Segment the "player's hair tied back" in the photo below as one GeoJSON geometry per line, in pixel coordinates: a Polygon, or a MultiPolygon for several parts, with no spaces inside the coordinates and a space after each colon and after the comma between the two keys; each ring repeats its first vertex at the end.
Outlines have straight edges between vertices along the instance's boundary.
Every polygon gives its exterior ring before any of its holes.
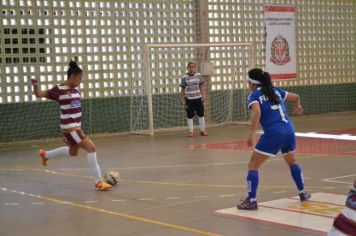
{"type": "Polygon", "coordinates": [[[72,60],[69,63],[69,68],[67,72],[68,78],[73,74],[76,75],[81,74],[83,71],[78,65],[76,61],[72,60]]]}

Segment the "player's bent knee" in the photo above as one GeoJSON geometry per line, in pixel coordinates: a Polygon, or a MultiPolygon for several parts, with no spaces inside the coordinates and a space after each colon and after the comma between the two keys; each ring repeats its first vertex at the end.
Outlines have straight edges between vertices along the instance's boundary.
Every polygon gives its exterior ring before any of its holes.
{"type": "Polygon", "coordinates": [[[286,163],[290,166],[294,166],[292,165],[296,164],[296,160],[294,159],[289,161],[286,163]]]}
{"type": "Polygon", "coordinates": [[[78,152],[70,152],[70,154],[69,152],[70,156],[77,156],[78,154],[78,152]]]}
{"type": "Polygon", "coordinates": [[[250,170],[256,170],[256,172],[259,168],[259,167],[258,163],[255,162],[251,160],[249,163],[248,168],[250,170]]]}
{"type": "Polygon", "coordinates": [[[296,161],[294,157],[291,157],[287,155],[286,154],[285,159],[286,163],[290,166],[294,165],[295,163],[296,165],[296,161]]]}
{"type": "Polygon", "coordinates": [[[69,155],[72,156],[77,156],[78,154],[78,150],[69,150],[69,155]]]}
{"type": "Polygon", "coordinates": [[[96,152],[96,146],[97,145],[93,144],[92,145],[91,144],[89,148],[88,146],[87,152],[90,153],[96,152]]]}

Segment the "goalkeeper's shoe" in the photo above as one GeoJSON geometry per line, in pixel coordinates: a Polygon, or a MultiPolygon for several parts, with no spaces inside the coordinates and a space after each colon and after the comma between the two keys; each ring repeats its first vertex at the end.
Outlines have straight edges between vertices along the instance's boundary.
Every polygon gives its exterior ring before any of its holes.
{"type": "Polygon", "coordinates": [[[46,151],[42,149],[39,151],[39,154],[42,160],[42,164],[43,166],[47,166],[48,164],[48,159],[44,156],[46,156],[46,151]]]}
{"type": "Polygon", "coordinates": [[[201,131],[200,135],[201,133],[201,136],[208,136],[208,133],[205,131],[201,131]]]}

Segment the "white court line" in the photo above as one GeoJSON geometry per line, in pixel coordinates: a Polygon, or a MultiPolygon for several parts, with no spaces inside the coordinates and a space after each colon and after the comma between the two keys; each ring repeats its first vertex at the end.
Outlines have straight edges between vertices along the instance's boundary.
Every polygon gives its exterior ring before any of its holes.
{"type": "Polygon", "coordinates": [[[100,201],[85,201],[85,203],[98,203],[100,201]]]}
{"type": "Polygon", "coordinates": [[[10,168],[6,169],[8,168],[1,168],[0,171],[26,171],[29,169],[22,169],[10,168]]]}
{"type": "Polygon", "coordinates": [[[30,204],[34,205],[44,205],[46,203],[42,202],[34,202],[30,204]]]}
{"type": "Polygon", "coordinates": [[[122,199],[116,199],[112,200],[112,202],[126,202],[126,200],[122,199]]]}
{"type": "Polygon", "coordinates": [[[181,197],[166,197],[166,200],[176,200],[181,199],[181,197]]]}
{"type": "Polygon", "coordinates": [[[322,179],[322,181],[334,183],[347,184],[353,184],[353,182],[349,182],[336,180],[334,179],[339,179],[351,177],[356,176],[356,174],[352,174],[350,175],[340,176],[329,178],[322,179]]]}
{"type": "MultiPolygon", "coordinates": [[[[210,201],[214,200],[221,199],[221,197],[214,197],[212,198],[201,198],[184,201],[173,202],[171,203],[166,204],[158,205],[151,207],[144,208],[137,210],[129,211],[126,213],[135,213],[148,211],[153,210],[160,209],[173,206],[177,206],[186,204],[190,204],[195,202],[210,201]]],[[[241,193],[241,197],[243,195],[244,193],[241,193]]],[[[238,195],[240,194],[235,194],[238,195]]]]}
{"type": "Polygon", "coordinates": [[[226,194],[224,195],[219,195],[219,197],[235,197],[235,194],[226,194]]]}
{"type": "Polygon", "coordinates": [[[209,196],[194,196],[193,198],[195,199],[202,198],[207,198],[209,196]]]}
{"type": "Polygon", "coordinates": [[[151,201],[155,199],[153,198],[141,198],[136,200],[140,201],[151,201]]]}
{"type": "Polygon", "coordinates": [[[271,193],[276,194],[286,193],[286,191],[276,191],[271,193]]]}
{"type": "Polygon", "coordinates": [[[6,203],[3,205],[10,206],[16,206],[20,204],[18,203],[6,203]]]}

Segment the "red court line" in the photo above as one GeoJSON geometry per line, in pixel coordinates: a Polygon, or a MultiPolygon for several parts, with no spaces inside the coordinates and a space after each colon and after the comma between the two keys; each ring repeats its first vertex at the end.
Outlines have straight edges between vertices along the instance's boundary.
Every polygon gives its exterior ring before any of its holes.
{"type": "Polygon", "coordinates": [[[293,230],[296,231],[300,231],[308,233],[321,233],[321,235],[325,235],[325,232],[320,230],[316,230],[298,226],[296,226],[270,221],[258,219],[251,217],[234,215],[223,213],[218,212],[214,212],[213,214],[227,218],[237,219],[252,222],[259,222],[268,225],[280,226],[280,227],[293,230]]]}
{"type": "MultiPolygon", "coordinates": [[[[354,156],[356,151],[352,150],[347,150],[348,148],[352,148],[356,147],[356,142],[348,140],[323,139],[319,138],[297,137],[297,148],[296,153],[303,154],[318,154],[338,156],[354,156]]],[[[253,148],[248,147],[245,140],[237,140],[231,141],[217,143],[213,143],[194,145],[187,147],[191,149],[206,150],[213,150],[236,151],[248,151],[252,152],[253,148]]],[[[335,130],[327,132],[324,131],[320,133],[345,134],[356,134],[356,128],[347,129],[335,130]]]]}
{"type": "MultiPolygon", "coordinates": [[[[343,194],[336,193],[324,192],[319,192],[322,193],[329,194],[341,196],[344,196],[346,200],[347,193],[343,194]]],[[[350,187],[351,189],[351,184],[350,187]]]]}

